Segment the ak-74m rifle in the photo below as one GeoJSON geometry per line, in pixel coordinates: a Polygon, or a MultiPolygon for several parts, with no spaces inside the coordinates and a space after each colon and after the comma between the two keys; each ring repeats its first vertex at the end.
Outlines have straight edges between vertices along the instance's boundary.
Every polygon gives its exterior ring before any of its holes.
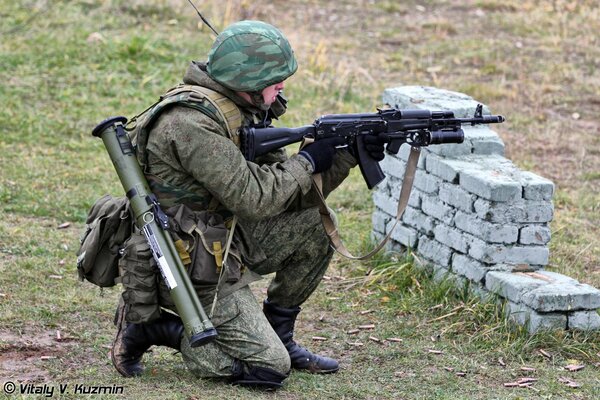
{"type": "Polygon", "coordinates": [[[377,160],[373,159],[366,150],[364,144],[364,135],[382,135],[387,142],[386,149],[388,153],[396,154],[404,143],[414,147],[420,147],[448,143],[462,143],[464,139],[463,125],[502,123],[506,119],[499,115],[482,115],[483,106],[479,104],[472,118],[455,118],[453,111],[435,111],[415,109],[403,110],[393,109],[381,109],[376,113],[338,114],[325,115],[317,119],[313,124],[295,128],[246,128],[241,135],[242,150],[247,160],[251,161],[261,155],[293,143],[300,142],[306,137],[316,140],[332,137],[340,137],[344,138],[358,160],[359,168],[370,190],[385,178],[377,160]]]}

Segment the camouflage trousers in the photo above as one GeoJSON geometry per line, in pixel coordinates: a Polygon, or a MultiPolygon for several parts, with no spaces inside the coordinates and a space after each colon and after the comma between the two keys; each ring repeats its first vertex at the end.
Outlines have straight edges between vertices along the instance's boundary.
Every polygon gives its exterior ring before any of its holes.
{"type": "MultiPolygon", "coordinates": [[[[264,261],[249,268],[262,275],[275,273],[268,288],[267,295],[271,302],[283,307],[290,308],[301,305],[318,286],[330,262],[333,252],[321,223],[319,212],[316,208],[283,213],[275,217],[257,222],[245,222],[244,226],[254,237],[268,258],[264,261]]],[[[290,361],[287,351],[271,327],[263,313],[261,303],[256,299],[248,286],[247,286],[218,301],[212,320],[219,334],[215,341],[199,348],[191,348],[186,338],[182,340],[181,352],[188,368],[198,377],[226,377],[231,375],[231,367],[235,358],[251,365],[270,368],[284,374],[290,371],[290,361]]]]}

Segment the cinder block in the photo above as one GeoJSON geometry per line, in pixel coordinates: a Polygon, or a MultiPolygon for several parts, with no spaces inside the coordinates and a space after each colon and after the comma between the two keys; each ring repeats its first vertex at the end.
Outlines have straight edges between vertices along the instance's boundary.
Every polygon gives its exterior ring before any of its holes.
{"type": "Polygon", "coordinates": [[[486,125],[478,125],[474,126],[466,126],[462,128],[465,134],[465,141],[469,141],[471,144],[473,154],[488,155],[494,154],[497,155],[504,156],[505,151],[505,147],[503,142],[496,132],[495,132],[486,125]]]}
{"type": "Polygon", "coordinates": [[[373,230],[381,233],[385,233],[386,231],[386,226],[391,217],[385,213],[376,210],[372,215],[372,224],[373,230]]]}
{"type": "Polygon", "coordinates": [[[568,329],[585,330],[585,331],[600,330],[600,316],[596,310],[592,310],[588,311],[579,311],[573,312],[568,314],[568,329]]]}
{"type": "Polygon", "coordinates": [[[510,300],[516,303],[520,303],[522,296],[527,293],[537,288],[547,284],[547,282],[521,274],[497,271],[492,271],[487,273],[486,278],[486,288],[490,291],[510,300]]]}
{"type": "Polygon", "coordinates": [[[425,258],[432,261],[437,264],[442,266],[446,268],[450,268],[450,261],[452,253],[451,249],[449,247],[442,245],[442,244],[423,235],[421,235],[418,240],[417,250],[420,255],[425,258]]]}
{"type": "Polygon", "coordinates": [[[521,198],[522,190],[520,183],[515,181],[508,177],[494,170],[478,170],[473,169],[469,170],[463,170],[459,172],[460,187],[467,191],[485,199],[497,202],[508,202],[521,198]]]}
{"type": "Polygon", "coordinates": [[[424,213],[445,222],[447,225],[451,225],[454,214],[456,212],[454,208],[447,205],[439,201],[437,197],[431,196],[423,195],[421,201],[421,208],[424,213]]]}
{"type": "Polygon", "coordinates": [[[538,245],[545,245],[550,241],[551,237],[551,230],[547,225],[543,224],[537,224],[535,225],[528,225],[524,226],[520,229],[519,236],[519,243],[527,245],[529,244],[538,245]]]}
{"type": "Polygon", "coordinates": [[[462,253],[467,253],[468,249],[468,237],[464,233],[459,230],[451,228],[444,224],[438,224],[434,229],[434,235],[436,240],[441,243],[462,253]]]}
{"type": "MultiPolygon", "coordinates": [[[[401,87],[389,88],[384,90],[382,98],[384,103],[399,109],[427,109],[435,111],[440,110],[450,110],[454,112],[456,118],[460,118],[473,117],[476,107],[479,103],[471,97],[463,93],[455,92],[434,87],[420,86],[399,86],[401,87]]],[[[483,105],[483,114],[490,115],[489,107],[483,105]]]]}
{"type": "Polygon", "coordinates": [[[475,259],[485,263],[498,264],[498,263],[519,264],[548,265],[549,256],[549,248],[541,246],[524,246],[508,245],[490,244],[475,238],[471,243],[469,250],[469,255],[475,259]]]}
{"type": "Polygon", "coordinates": [[[478,198],[474,195],[460,188],[460,186],[446,182],[442,182],[440,186],[438,195],[440,200],[463,211],[470,213],[474,211],[474,201],[478,198]]]}
{"type": "Polygon", "coordinates": [[[518,227],[514,225],[499,224],[495,224],[482,220],[471,214],[469,214],[459,211],[457,211],[454,218],[454,223],[456,227],[477,237],[487,242],[498,243],[512,244],[517,242],[519,231],[518,227]]]}
{"type": "Polygon", "coordinates": [[[435,225],[435,220],[431,217],[423,213],[419,210],[412,207],[407,207],[404,214],[402,218],[403,223],[412,227],[416,229],[420,232],[425,234],[428,236],[432,236],[435,225]]]}
{"type": "Polygon", "coordinates": [[[415,176],[414,182],[413,183],[414,187],[425,193],[429,195],[433,195],[437,194],[442,181],[441,179],[431,174],[426,173],[425,170],[417,170],[415,176]]]}
{"type": "Polygon", "coordinates": [[[522,298],[522,302],[532,308],[541,312],[564,311],[589,310],[600,308],[600,291],[592,286],[585,284],[549,283],[524,294],[522,298]]]}
{"type": "Polygon", "coordinates": [[[507,308],[506,310],[509,318],[521,325],[526,326],[529,332],[533,333],[544,330],[563,330],[567,328],[567,315],[560,313],[539,313],[532,309],[522,304],[516,304],[511,302],[507,304],[507,308]]]}
{"type": "Polygon", "coordinates": [[[393,199],[378,192],[373,192],[373,200],[375,205],[378,210],[382,211],[391,216],[395,216],[397,209],[397,202],[393,200],[393,199]]]}
{"type": "Polygon", "coordinates": [[[544,201],[517,201],[505,203],[491,201],[479,198],[474,203],[475,212],[480,219],[495,223],[544,223],[552,221],[554,209],[552,203],[544,201]]]}
{"type": "Polygon", "coordinates": [[[446,159],[437,155],[429,155],[425,163],[425,170],[431,174],[451,183],[458,184],[459,174],[462,170],[473,168],[472,162],[461,159],[446,159]]]}
{"type": "Polygon", "coordinates": [[[552,199],[554,191],[554,186],[553,182],[547,179],[528,171],[521,171],[521,180],[523,188],[523,198],[531,200],[546,200],[548,201],[552,199]]]}
{"type": "Polygon", "coordinates": [[[452,271],[457,274],[468,278],[471,282],[482,283],[486,275],[489,271],[486,267],[486,265],[475,260],[465,255],[459,254],[454,254],[452,261],[452,271]]]}
{"type": "Polygon", "coordinates": [[[394,155],[386,155],[386,157],[380,162],[380,166],[386,175],[391,176],[397,178],[401,180],[404,176],[406,167],[406,162],[400,159],[394,155]]]}
{"type": "Polygon", "coordinates": [[[398,224],[395,228],[391,236],[391,239],[407,247],[412,248],[416,248],[418,235],[417,230],[398,224]]]}

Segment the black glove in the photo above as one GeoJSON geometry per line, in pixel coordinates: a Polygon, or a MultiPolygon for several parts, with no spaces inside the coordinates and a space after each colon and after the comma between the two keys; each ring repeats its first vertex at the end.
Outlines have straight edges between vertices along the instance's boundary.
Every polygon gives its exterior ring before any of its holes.
{"type": "Polygon", "coordinates": [[[336,146],[340,146],[346,143],[343,137],[332,137],[330,138],[321,139],[304,147],[298,154],[306,158],[313,166],[314,173],[319,173],[327,170],[331,167],[336,150],[336,146]]]}
{"type": "Polygon", "coordinates": [[[365,149],[370,156],[377,161],[382,161],[385,156],[384,149],[384,145],[389,142],[387,135],[379,134],[381,135],[365,135],[363,140],[364,140],[365,149]]]}

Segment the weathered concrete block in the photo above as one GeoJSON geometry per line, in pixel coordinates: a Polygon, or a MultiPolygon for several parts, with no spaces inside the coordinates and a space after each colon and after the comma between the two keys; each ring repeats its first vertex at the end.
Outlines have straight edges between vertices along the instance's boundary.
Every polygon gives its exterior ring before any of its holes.
{"type": "Polygon", "coordinates": [[[374,191],[372,196],[375,204],[378,210],[382,211],[391,216],[395,216],[397,211],[397,203],[394,199],[387,196],[377,191],[374,191]]]}
{"type": "Polygon", "coordinates": [[[474,258],[485,263],[491,263],[495,264],[500,263],[519,264],[548,265],[549,249],[543,246],[524,246],[491,244],[475,238],[473,239],[469,247],[469,255],[474,258]]]}
{"type": "Polygon", "coordinates": [[[579,311],[573,312],[568,314],[568,329],[572,329],[589,331],[594,330],[600,330],[600,316],[596,310],[592,310],[590,311],[579,311]]]}
{"type": "Polygon", "coordinates": [[[529,244],[538,245],[545,245],[550,241],[551,237],[551,229],[546,225],[535,224],[537,225],[527,225],[522,227],[519,232],[519,243],[527,245],[529,244]]]}
{"type": "Polygon", "coordinates": [[[495,170],[482,169],[478,170],[473,169],[467,170],[466,169],[459,172],[459,176],[460,186],[467,191],[485,199],[497,202],[507,202],[521,198],[522,190],[521,184],[495,170]]]}
{"type": "Polygon", "coordinates": [[[426,173],[424,170],[417,170],[415,176],[414,182],[413,183],[414,187],[425,193],[429,195],[433,195],[437,194],[442,181],[441,179],[431,174],[426,173]]]}
{"type": "Polygon", "coordinates": [[[375,231],[385,234],[386,232],[386,226],[391,217],[385,213],[376,210],[372,215],[372,226],[375,231]]]}
{"type": "Polygon", "coordinates": [[[465,141],[471,142],[472,154],[484,154],[488,155],[493,154],[504,156],[505,152],[505,147],[503,142],[496,132],[495,132],[485,125],[478,125],[474,126],[464,126],[463,130],[465,134],[465,141]]]}
{"type": "Polygon", "coordinates": [[[524,294],[544,285],[548,282],[530,277],[524,274],[495,271],[487,272],[486,279],[486,288],[490,291],[510,300],[516,303],[520,303],[521,299],[524,294]]]}
{"type": "Polygon", "coordinates": [[[402,218],[402,222],[416,229],[420,232],[425,234],[428,236],[432,236],[435,225],[435,220],[431,217],[423,213],[419,210],[412,207],[407,207],[404,214],[402,218]]]}
{"type": "Polygon", "coordinates": [[[393,155],[387,155],[380,163],[380,165],[385,174],[399,179],[401,180],[404,176],[406,167],[406,162],[393,155]]]}
{"type": "Polygon", "coordinates": [[[519,324],[527,327],[530,333],[534,333],[543,330],[563,330],[567,328],[567,315],[560,313],[540,313],[522,304],[517,304],[509,302],[506,309],[508,317],[519,324]]]}
{"type": "Polygon", "coordinates": [[[442,182],[441,186],[440,186],[438,195],[440,200],[446,203],[463,211],[470,213],[474,211],[474,201],[476,200],[476,196],[462,189],[458,185],[454,185],[447,182],[442,182]]]}
{"type": "Polygon", "coordinates": [[[478,217],[484,220],[496,223],[544,223],[552,221],[554,209],[552,203],[544,201],[516,201],[505,203],[492,202],[488,200],[478,199],[474,203],[475,211],[478,217]]]}
{"type": "Polygon", "coordinates": [[[600,291],[590,285],[584,284],[549,283],[524,294],[522,298],[523,303],[540,312],[563,311],[569,311],[600,308],[600,291]]]}
{"type": "Polygon", "coordinates": [[[418,239],[417,250],[420,255],[427,259],[431,261],[446,268],[450,268],[450,260],[452,253],[451,249],[434,240],[428,238],[427,236],[421,235],[418,239]]]}
{"type": "Polygon", "coordinates": [[[480,219],[473,215],[461,211],[457,211],[454,218],[454,223],[456,227],[477,237],[487,242],[511,244],[516,243],[519,236],[519,229],[517,225],[494,224],[480,219]]]}
{"type": "Polygon", "coordinates": [[[455,273],[465,277],[469,279],[470,281],[478,283],[482,283],[486,275],[489,271],[484,264],[477,261],[465,255],[459,254],[454,254],[452,261],[452,271],[455,273]]]}
{"type": "MultiPolygon", "coordinates": [[[[465,94],[432,87],[420,86],[400,86],[402,87],[389,88],[384,91],[382,96],[383,102],[399,109],[427,109],[435,111],[440,110],[449,110],[453,111],[456,117],[461,118],[472,117],[476,107],[479,103],[471,97],[465,94]]],[[[483,114],[487,115],[491,114],[488,107],[484,105],[483,110],[483,114]]]]}
{"type": "Polygon", "coordinates": [[[425,163],[425,169],[430,173],[446,181],[453,183],[458,183],[459,175],[460,171],[467,169],[474,168],[471,162],[461,159],[447,159],[434,155],[430,155],[425,163]]]}
{"type": "Polygon", "coordinates": [[[553,182],[547,179],[528,171],[520,171],[520,177],[523,188],[523,198],[530,200],[551,200],[554,193],[554,186],[553,182]]]}
{"type": "MultiPolygon", "coordinates": [[[[401,225],[397,225],[394,230],[391,236],[391,239],[407,247],[411,248],[415,248],[417,245],[418,232],[414,229],[401,225]]],[[[391,229],[392,221],[390,225],[389,229],[391,229]]]]}
{"type": "Polygon", "coordinates": [[[434,229],[434,235],[436,240],[441,243],[462,253],[467,253],[468,249],[469,241],[467,235],[457,229],[451,228],[444,224],[438,224],[434,229]]]}
{"type": "Polygon", "coordinates": [[[455,212],[456,212],[454,208],[447,205],[441,202],[434,196],[423,195],[421,201],[421,208],[425,214],[426,214],[445,222],[446,224],[450,225],[455,212]]]}

